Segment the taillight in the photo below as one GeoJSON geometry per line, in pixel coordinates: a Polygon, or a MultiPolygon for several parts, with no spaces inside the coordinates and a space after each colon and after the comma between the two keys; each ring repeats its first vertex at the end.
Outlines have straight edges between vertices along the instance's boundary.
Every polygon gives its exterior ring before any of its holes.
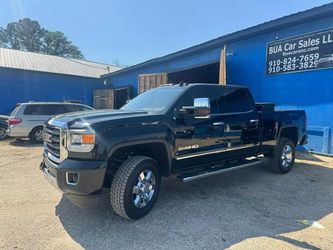
{"type": "Polygon", "coordinates": [[[18,118],[12,118],[8,119],[8,124],[11,125],[16,125],[22,122],[22,119],[18,118]]]}

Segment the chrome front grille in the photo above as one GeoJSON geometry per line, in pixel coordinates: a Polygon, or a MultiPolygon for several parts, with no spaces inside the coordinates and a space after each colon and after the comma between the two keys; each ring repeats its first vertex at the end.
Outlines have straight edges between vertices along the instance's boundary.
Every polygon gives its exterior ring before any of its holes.
{"type": "Polygon", "coordinates": [[[43,138],[44,142],[44,153],[45,155],[51,163],[58,165],[60,163],[61,159],[61,131],[59,128],[52,126],[48,125],[44,125],[44,134],[43,138]]]}

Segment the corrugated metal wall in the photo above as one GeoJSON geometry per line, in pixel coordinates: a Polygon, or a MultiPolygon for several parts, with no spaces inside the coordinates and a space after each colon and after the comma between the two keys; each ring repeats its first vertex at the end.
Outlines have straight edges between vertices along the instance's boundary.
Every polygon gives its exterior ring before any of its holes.
{"type": "Polygon", "coordinates": [[[110,88],[110,86],[105,86],[102,79],[55,74],[30,71],[12,69],[0,68],[0,114],[9,114],[15,107],[16,103],[32,101],[53,101],[78,100],[85,104],[92,106],[93,104],[93,89],[98,88],[110,88]]]}
{"type": "Polygon", "coordinates": [[[278,39],[282,39],[311,32],[333,27],[333,17],[297,25],[272,33],[256,37],[229,45],[229,49],[234,54],[228,57],[227,76],[229,82],[243,83],[248,86],[254,94],[256,101],[272,101],[276,103],[278,108],[285,109],[305,109],[307,114],[308,120],[310,140],[306,148],[317,152],[333,154],[331,132],[333,128],[333,69],[328,69],[294,73],[280,74],[269,76],[265,75],[265,59],[266,43],[278,39]]]}
{"type": "MultiPolygon", "coordinates": [[[[308,117],[310,141],[306,148],[319,152],[333,154],[333,142],[331,134],[333,129],[333,70],[331,69],[274,75],[268,77],[265,73],[266,51],[266,44],[277,39],[282,39],[311,32],[333,27],[333,17],[329,17],[293,26],[269,33],[256,36],[252,38],[227,44],[227,84],[240,84],[248,86],[252,92],[256,101],[271,101],[276,103],[278,108],[305,109],[308,117]]],[[[220,52],[224,45],[222,44],[216,48],[209,48],[204,51],[199,51],[193,54],[181,56],[168,61],[158,63],[108,77],[112,85],[119,87],[126,85],[132,85],[134,90],[133,93],[137,93],[138,81],[138,74],[149,73],[171,72],[190,68],[219,61],[220,52]]]]}

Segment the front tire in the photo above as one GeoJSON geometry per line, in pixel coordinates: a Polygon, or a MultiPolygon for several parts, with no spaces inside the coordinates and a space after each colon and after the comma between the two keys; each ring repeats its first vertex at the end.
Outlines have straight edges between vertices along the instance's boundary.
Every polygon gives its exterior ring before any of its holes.
{"type": "Polygon", "coordinates": [[[30,133],[29,138],[33,143],[42,143],[43,141],[43,127],[38,127],[34,128],[30,133]]]}
{"type": "Polygon", "coordinates": [[[133,156],[122,163],[115,175],[112,181],[110,195],[110,200],[113,210],[120,216],[126,219],[132,220],[136,220],[147,214],[152,208],[157,198],[160,189],[161,177],[157,164],[153,159],[145,156],[133,156]]]}
{"type": "Polygon", "coordinates": [[[286,174],[287,173],[292,169],[295,159],[295,146],[293,142],[290,139],[286,138],[280,138],[277,145],[273,156],[269,158],[269,165],[271,169],[275,172],[282,174],[286,174]]]}

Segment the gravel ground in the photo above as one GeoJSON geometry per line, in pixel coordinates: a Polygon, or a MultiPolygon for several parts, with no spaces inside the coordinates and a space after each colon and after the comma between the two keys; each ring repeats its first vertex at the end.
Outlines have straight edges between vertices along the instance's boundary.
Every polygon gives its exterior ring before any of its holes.
{"type": "Polygon", "coordinates": [[[58,190],[48,184],[38,169],[42,150],[40,146],[31,145],[27,142],[18,143],[14,141],[9,140],[0,142],[0,186],[1,190],[0,209],[0,248],[11,249],[106,249],[221,249],[225,248],[236,249],[333,249],[333,158],[305,154],[299,155],[293,171],[286,175],[275,174],[261,166],[245,169],[184,184],[179,183],[175,178],[163,179],[162,190],[153,210],[145,217],[138,221],[130,222],[120,218],[113,213],[108,202],[107,191],[100,207],[92,209],[84,209],[73,206],[58,190]],[[316,221],[322,229],[309,225],[306,221],[300,222],[300,220],[316,221]]]}

